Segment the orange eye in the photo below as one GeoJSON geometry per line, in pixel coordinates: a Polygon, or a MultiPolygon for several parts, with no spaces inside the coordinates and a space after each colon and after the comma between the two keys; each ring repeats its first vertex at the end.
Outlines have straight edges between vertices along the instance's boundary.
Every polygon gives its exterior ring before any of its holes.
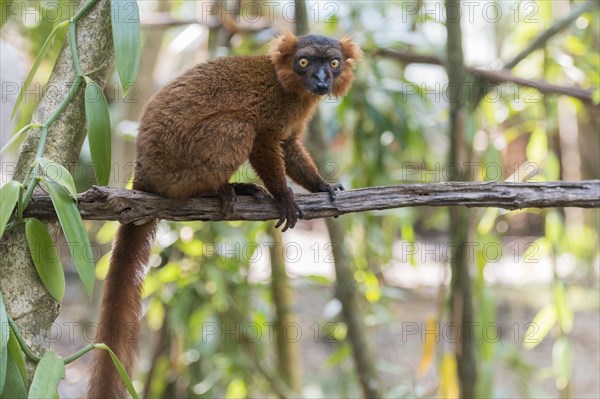
{"type": "Polygon", "coordinates": [[[306,58],[300,58],[298,62],[298,64],[301,66],[299,67],[306,68],[310,64],[309,60],[306,58]]]}
{"type": "Polygon", "coordinates": [[[336,59],[335,59],[330,62],[330,66],[333,68],[338,68],[340,65],[340,61],[336,59]]]}

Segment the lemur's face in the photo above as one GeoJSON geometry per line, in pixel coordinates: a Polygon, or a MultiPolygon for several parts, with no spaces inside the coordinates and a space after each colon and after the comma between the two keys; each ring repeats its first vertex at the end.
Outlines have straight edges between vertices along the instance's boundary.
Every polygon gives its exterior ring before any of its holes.
{"type": "Polygon", "coordinates": [[[271,48],[270,55],[279,80],[284,90],[302,96],[307,94],[312,96],[331,94],[337,97],[342,96],[347,92],[354,78],[353,70],[362,56],[362,51],[348,36],[338,40],[316,35],[301,36],[297,37],[287,32],[274,40],[271,48]]]}
{"type": "Polygon", "coordinates": [[[343,70],[344,64],[344,59],[341,47],[339,41],[320,36],[311,35],[298,38],[295,55],[293,61],[293,69],[301,78],[307,90],[314,94],[323,95],[331,93],[335,79],[340,75],[343,70]]]}

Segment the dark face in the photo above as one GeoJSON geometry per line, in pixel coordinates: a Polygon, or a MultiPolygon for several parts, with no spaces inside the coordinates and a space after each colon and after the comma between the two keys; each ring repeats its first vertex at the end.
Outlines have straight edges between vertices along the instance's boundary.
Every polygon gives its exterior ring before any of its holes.
{"type": "Polygon", "coordinates": [[[341,47],[339,41],[320,36],[308,35],[310,36],[299,37],[293,62],[294,71],[300,76],[307,90],[314,94],[323,95],[331,93],[334,81],[343,70],[343,63],[344,61],[341,47]]]}

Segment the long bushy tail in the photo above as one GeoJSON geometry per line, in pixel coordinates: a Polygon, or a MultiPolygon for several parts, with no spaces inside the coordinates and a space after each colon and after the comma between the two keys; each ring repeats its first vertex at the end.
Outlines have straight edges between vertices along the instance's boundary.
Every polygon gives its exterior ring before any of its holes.
{"type": "MultiPolygon", "coordinates": [[[[141,292],[158,220],[153,220],[142,225],[129,224],[120,226],[115,241],[111,258],[109,271],[105,281],[97,339],[97,343],[104,343],[115,352],[130,376],[139,338],[139,324],[141,309],[141,292]]],[[[93,399],[115,399],[128,397],[127,392],[107,351],[101,350],[96,350],[90,383],[89,397],[93,399]]]]}

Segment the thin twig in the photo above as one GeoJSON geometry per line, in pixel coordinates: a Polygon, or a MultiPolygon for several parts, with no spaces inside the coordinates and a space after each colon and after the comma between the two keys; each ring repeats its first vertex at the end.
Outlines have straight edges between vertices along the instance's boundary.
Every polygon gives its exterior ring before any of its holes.
{"type": "Polygon", "coordinates": [[[597,0],[588,0],[587,2],[574,9],[568,16],[561,20],[557,21],[549,28],[542,33],[525,48],[504,65],[504,69],[512,69],[525,58],[538,49],[542,48],[547,42],[551,38],[561,31],[566,28],[582,14],[592,9],[593,6],[598,5],[597,0]]]}
{"type": "MultiPolygon", "coordinates": [[[[489,70],[468,66],[465,68],[468,72],[483,78],[492,84],[509,83],[514,83],[520,86],[532,88],[544,94],[555,94],[566,95],[587,102],[592,102],[592,92],[587,90],[572,86],[565,86],[553,84],[540,79],[535,80],[522,78],[514,76],[509,70],[489,70]]],[[[443,61],[435,56],[418,54],[411,52],[399,51],[387,49],[377,49],[374,54],[396,59],[405,64],[416,63],[436,65],[443,65],[443,61]]]]}

